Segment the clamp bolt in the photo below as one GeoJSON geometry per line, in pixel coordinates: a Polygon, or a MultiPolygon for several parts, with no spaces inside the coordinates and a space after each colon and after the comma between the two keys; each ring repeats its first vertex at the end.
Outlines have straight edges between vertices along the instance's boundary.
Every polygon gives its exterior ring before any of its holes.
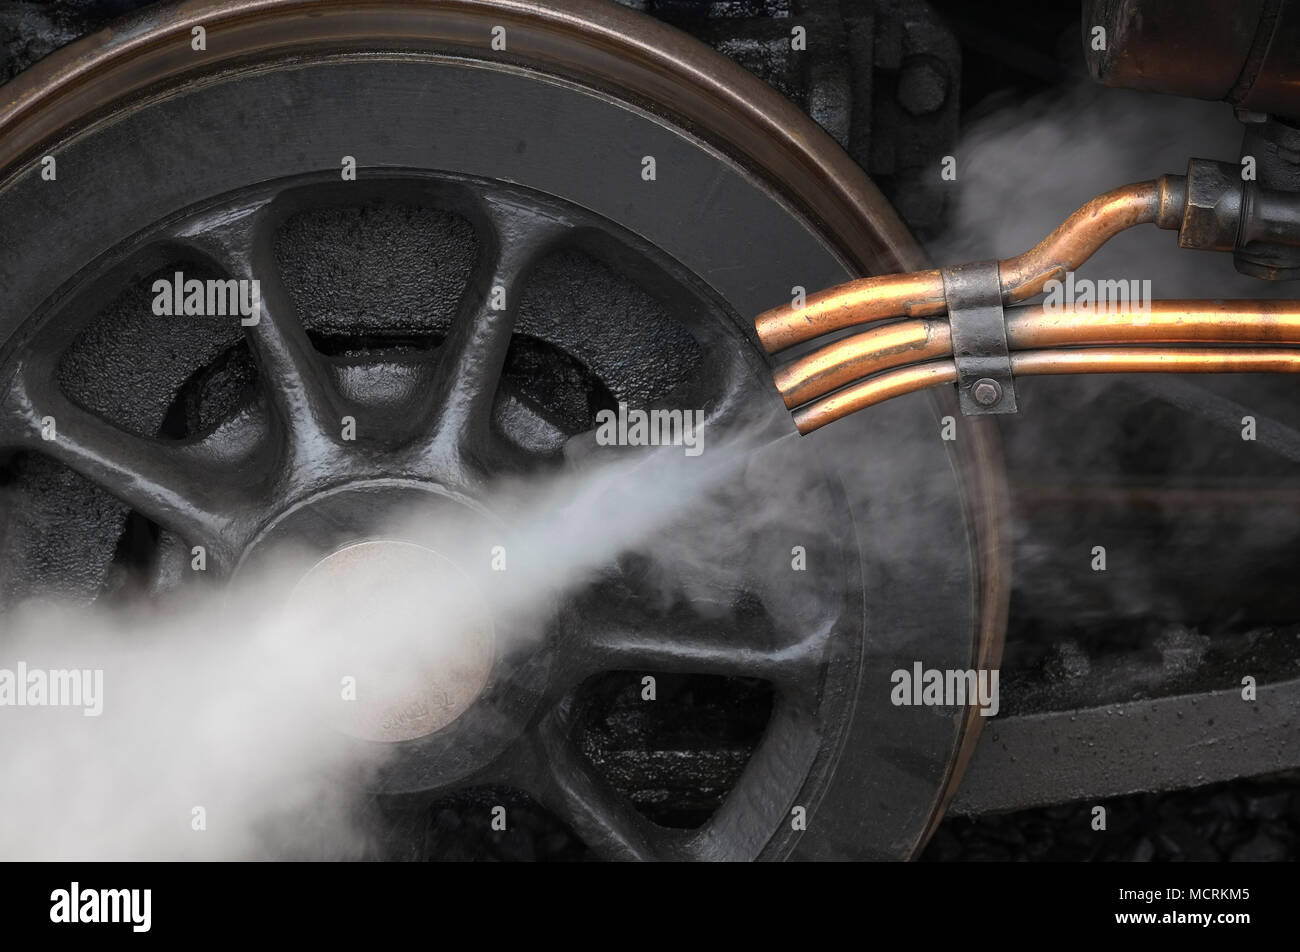
{"type": "Polygon", "coordinates": [[[982,406],[991,407],[998,403],[1002,396],[1002,388],[998,382],[989,378],[981,378],[972,385],[971,392],[973,399],[982,406]]]}

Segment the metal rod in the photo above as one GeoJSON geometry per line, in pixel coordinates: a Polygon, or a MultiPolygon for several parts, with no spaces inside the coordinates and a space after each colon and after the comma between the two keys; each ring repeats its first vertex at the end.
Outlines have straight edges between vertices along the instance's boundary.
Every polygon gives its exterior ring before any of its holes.
{"type": "Polygon", "coordinates": [[[774,373],[774,380],[787,406],[792,408],[856,380],[902,365],[916,363],[952,355],[951,338],[947,321],[942,319],[900,321],[858,333],[815,351],[798,360],[777,368],[774,373]]]}
{"type": "Polygon", "coordinates": [[[1024,350],[1053,346],[1136,343],[1300,343],[1300,300],[1168,300],[1151,302],[1148,309],[1130,308],[1105,313],[1095,310],[1059,310],[1036,305],[1016,309],[1007,313],[1007,336],[1011,349],[1024,350]]]}
{"type": "Polygon", "coordinates": [[[1005,303],[1017,303],[1039,294],[1049,279],[1063,280],[1067,271],[1075,270],[1114,236],[1137,225],[1157,222],[1163,205],[1169,205],[1172,192],[1166,180],[1180,177],[1166,176],[1161,179],[1127,185],[1103,194],[1084,204],[1030,251],[1000,262],[1000,274],[1005,303]]]}
{"type": "Polygon", "coordinates": [[[769,353],[775,353],[802,342],[842,328],[906,316],[921,317],[946,312],[944,288],[940,270],[927,270],[859,279],[810,296],[802,307],[791,305],[779,306],[760,315],[755,322],[760,339],[769,353]]]}
{"type": "MultiPolygon", "coordinates": [[[[1111,347],[1070,350],[1037,350],[1012,353],[1011,358],[1013,373],[1025,376],[1097,373],[1300,373],[1300,349],[1190,348],[1168,347],[1111,347]]],[[[795,411],[793,415],[798,431],[806,434],[851,413],[895,397],[956,380],[956,368],[953,360],[945,359],[909,366],[879,374],[834,392],[795,411]]]]}
{"type": "MultiPolygon", "coordinates": [[[[1021,302],[1041,292],[1046,282],[1080,266],[1114,235],[1142,223],[1154,223],[1163,228],[1178,228],[1186,201],[1185,177],[1166,174],[1159,179],[1127,185],[1098,196],[1079,208],[1031,250],[1000,262],[999,275],[1004,303],[1021,302]]],[[[942,277],[938,269],[860,279],[814,294],[800,307],[786,304],[758,315],[754,324],[766,349],[773,354],[794,345],[843,328],[903,317],[927,317],[946,311],[942,277]]]]}
{"type": "MultiPolygon", "coordinates": [[[[1208,300],[1152,301],[1146,309],[1130,308],[1106,313],[1095,310],[1057,310],[1038,305],[1019,308],[1007,312],[1007,341],[1012,351],[1079,345],[1148,343],[1300,343],[1300,301],[1208,300]]],[[[895,367],[952,355],[951,339],[945,319],[896,322],[844,338],[777,369],[773,376],[787,406],[793,408],[852,382],[895,367]]]]}

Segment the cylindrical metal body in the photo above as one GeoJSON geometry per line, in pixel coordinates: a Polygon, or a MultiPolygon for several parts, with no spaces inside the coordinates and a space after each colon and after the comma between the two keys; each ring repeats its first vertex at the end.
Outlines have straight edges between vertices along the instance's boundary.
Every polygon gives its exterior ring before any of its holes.
{"type": "Polygon", "coordinates": [[[1252,111],[1288,116],[1300,116],[1300,0],[1083,0],[1082,37],[1085,56],[1092,76],[1102,84],[1212,100],[1223,100],[1252,111]]]}

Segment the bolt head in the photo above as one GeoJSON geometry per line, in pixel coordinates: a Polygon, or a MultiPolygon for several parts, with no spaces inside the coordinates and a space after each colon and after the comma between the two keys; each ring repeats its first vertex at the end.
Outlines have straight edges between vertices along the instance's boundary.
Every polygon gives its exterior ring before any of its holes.
{"type": "Polygon", "coordinates": [[[904,63],[898,78],[897,96],[900,103],[907,112],[917,117],[933,113],[942,108],[948,98],[948,79],[936,63],[925,57],[912,57],[904,63]]]}
{"type": "Polygon", "coordinates": [[[998,382],[989,378],[981,378],[975,382],[971,389],[972,398],[981,406],[990,407],[994,405],[1002,398],[1002,388],[998,382]]]}

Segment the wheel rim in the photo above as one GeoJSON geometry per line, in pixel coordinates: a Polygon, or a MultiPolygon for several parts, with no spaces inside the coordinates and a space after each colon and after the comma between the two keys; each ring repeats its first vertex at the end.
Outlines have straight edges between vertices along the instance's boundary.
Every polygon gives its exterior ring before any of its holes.
{"type": "MultiPolygon", "coordinates": [[[[496,389],[483,384],[505,361],[529,269],[563,236],[585,231],[609,237],[608,218],[597,214],[617,200],[618,191],[599,181],[584,190],[568,179],[541,181],[545,191],[499,185],[499,179],[527,182],[518,166],[492,168],[493,180],[467,177],[463,156],[439,156],[447,170],[430,186],[430,176],[410,173],[402,140],[419,141],[421,129],[397,130],[376,166],[362,162],[364,188],[377,189],[385,182],[420,182],[473,221],[489,251],[472,277],[436,362],[442,369],[425,393],[425,428],[413,439],[399,440],[401,451],[343,452],[328,434],[340,415],[340,401],[318,368],[319,354],[301,325],[275,317],[299,310],[268,266],[273,232],[303,195],[320,196],[325,175],[286,175],[293,162],[278,168],[236,169],[237,190],[220,188],[236,182],[209,166],[200,185],[192,176],[148,202],[105,211],[104,219],[116,216],[116,238],[100,239],[112,252],[91,262],[54,297],[23,313],[24,289],[35,299],[49,273],[24,274],[16,286],[17,314],[37,313],[30,326],[53,328],[56,344],[68,344],[73,323],[59,320],[69,306],[117,275],[140,270],[151,249],[184,249],[232,277],[263,275],[268,318],[247,333],[261,380],[269,385],[267,423],[278,423],[285,462],[271,478],[250,486],[253,504],[236,505],[209,486],[186,485],[150,443],[140,441],[128,462],[119,451],[125,437],[66,400],[50,383],[59,376],[49,361],[29,345],[35,338],[8,333],[7,365],[16,370],[9,403],[7,445],[34,445],[31,421],[49,415],[68,422],[54,455],[93,480],[110,486],[136,509],[184,539],[201,538],[213,546],[214,563],[229,570],[258,548],[253,543],[278,532],[286,512],[316,511],[302,501],[327,492],[333,500],[349,493],[349,509],[362,509],[406,480],[405,491],[428,491],[432,484],[441,500],[472,509],[484,480],[499,469],[528,464],[511,455],[518,447],[489,446],[482,435],[489,432],[496,389]],[[482,302],[491,286],[505,286],[510,305],[501,312],[483,310],[482,302]],[[214,197],[196,209],[191,201],[195,194],[214,197]],[[245,188],[246,181],[275,183],[273,187],[245,188]],[[139,227],[124,241],[133,214],[139,227]],[[164,208],[168,213],[161,229],[155,222],[164,208]]],[[[790,287],[790,269],[774,267],[778,258],[797,259],[810,287],[836,280],[845,273],[836,249],[789,214],[785,201],[706,146],[628,105],[548,76],[544,85],[514,62],[508,68],[436,57],[353,57],[337,54],[290,70],[258,64],[227,72],[182,97],[169,90],[132,103],[129,112],[62,142],[59,155],[74,160],[93,138],[99,148],[116,133],[124,143],[148,126],[166,128],[166,112],[193,108],[202,96],[216,97],[259,83],[267,101],[288,89],[296,103],[315,102],[320,90],[339,89],[338,76],[350,72],[353,88],[420,88],[400,78],[414,69],[437,69],[446,80],[443,102],[479,96],[483,104],[516,100],[552,122],[558,113],[588,128],[582,109],[607,112],[598,121],[623,120],[641,133],[633,151],[651,151],[671,168],[690,170],[692,182],[711,182],[719,209],[743,208],[751,217],[740,222],[765,235],[782,234],[781,253],[772,256],[771,280],[726,280],[733,263],[726,249],[692,249],[672,236],[694,193],[686,192],[636,221],[635,236],[624,236],[626,248],[642,253],[690,295],[711,318],[690,327],[706,354],[730,354],[734,359],[708,364],[696,376],[725,385],[697,398],[718,424],[749,406],[771,404],[774,395],[762,386],[763,370],[733,312],[751,313],[790,287]],[[531,94],[564,98],[565,107],[540,107],[531,94]],[[637,247],[647,238],[672,256],[637,247]],[[746,189],[765,199],[756,204],[746,189]]],[[[513,748],[515,767],[496,778],[528,787],[560,812],[601,854],[618,857],[683,856],[713,858],[741,858],[788,853],[796,838],[784,820],[792,803],[815,807],[837,755],[847,708],[818,709],[820,701],[841,700],[852,692],[825,689],[843,674],[828,673],[826,659],[831,632],[860,645],[861,631],[837,631],[833,622],[818,641],[816,677],[803,673],[795,682],[818,687],[786,703],[763,745],[772,755],[754,764],[746,776],[760,780],[773,771],[782,775],[751,794],[729,798],[709,826],[691,835],[667,835],[648,826],[581,770],[562,742],[570,728],[564,703],[535,719],[537,730],[513,748]],[[549,771],[545,790],[536,789],[535,774],[546,765],[564,764],[571,770],[549,771]],[[522,777],[519,763],[533,771],[533,779],[522,777]],[[817,714],[804,724],[798,715],[817,714]]],[[[674,671],[686,648],[697,668],[770,676],[786,686],[785,674],[760,662],[754,671],[737,671],[732,644],[704,644],[692,637],[677,643],[678,654],[640,638],[641,653],[615,666],[674,671]]],[[[471,13],[456,3],[423,10],[424,24],[437,23],[445,44],[446,22],[464,33],[496,16],[520,13],[511,5],[471,13]]],[[[395,778],[394,789],[417,789],[435,774],[444,781],[449,775],[439,755],[451,756],[452,745],[442,736],[425,745],[425,758],[395,778]]],[[[29,167],[11,175],[0,199],[19,209],[33,182],[29,167]]],[[[556,29],[545,17],[526,17],[518,23],[526,30],[542,25],[556,29]]],[[[549,142],[542,132],[523,130],[520,143],[549,142]]],[[[756,249],[752,244],[736,252],[752,270],[756,249]]],[[[383,129],[357,135],[356,142],[383,141],[383,129]]],[[[294,531],[321,541],[311,519],[294,531]]],[[[476,770],[459,774],[483,779],[487,765],[469,757],[476,770]]],[[[578,49],[590,48],[589,34],[566,37],[578,49]]],[[[11,107],[0,121],[0,128],[26,114],[11,107]]],[[[600,663],[611,665],[619,656],[609,646],[600,663]]],[[[856,572],[851,559],[840,559],[844,574],[856,572]]],[[[212,130],[210,142],[220,142],[228,130],[212,130]]],[[[332,156],[340,151],[326,142],[319,153],[332,156]]],[[[343,541],[355,542],[363,530],[351,529],[343,541]]],[[[206,18],[217,15],[212,5],[206,5],[206,18]]],[[[519,669],[537,674],[526,660],[519,669]]],[[[174,154],[166,141],[158,151],[174,154]]],[[[920,840],[921,829],[904,835],[920,840]]],[[[204,115],[223,111],[210,105],[204,115]]],[[[932,815],[933,803],[919,812],[932,815]]],[[[563,160],[552,157],[547,170],[563,160]]]]}

